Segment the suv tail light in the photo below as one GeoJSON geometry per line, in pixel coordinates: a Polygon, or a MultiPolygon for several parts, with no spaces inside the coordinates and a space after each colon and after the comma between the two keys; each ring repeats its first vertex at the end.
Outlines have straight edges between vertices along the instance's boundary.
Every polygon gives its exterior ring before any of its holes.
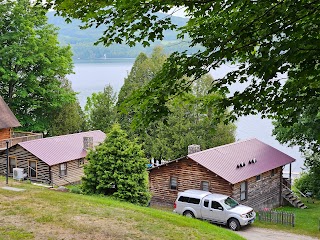
{"type": "Polygon", "coordinates": [[[176,201],[174,204],[174,209],[176,209],[176,201]]]}

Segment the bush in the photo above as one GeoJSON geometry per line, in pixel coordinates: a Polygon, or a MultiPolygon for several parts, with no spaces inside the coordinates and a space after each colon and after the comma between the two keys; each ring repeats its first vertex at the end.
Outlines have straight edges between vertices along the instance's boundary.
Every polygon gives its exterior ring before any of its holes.
{"type": "Polygon", "coordinates": [[[71,193],[81,194],[82,192],[80,186],[72,186],[69,188],[71,193]]]}
{"type": "Polygon", "coordinates": [[[311,177],[310,174],[303,172],[300,177],[294,180],[294,186],[303,193],[310,192],[312,191],[311,181],[311,177]]]}
{"type": "Polygon", "coordinates": [[[150,194],[148,188],[147,161],[144,157],[144,153],[141,149],[141,146],[134,141],[129,140],[126,133],[117,124],[114,125],[103,143],[98,146],[87,155],[89,163],[83,167],[85,175],[82,180],[82,188],[85,194],[99,194],[110,195],[122,200],[138,204],[145,205],[147,204],[150,198],[150,194]]]}
{"type": "Polygon", "coordinates": [[[298,189],[303,193],[311,192],[313,197],[319,199],[320,199],[320,188],[319,176],[315,176],[315,174],[311,172],[305,172],[303,173],[302,173],[301,177],[295,180],[294,185],[297,189],[298,189]]]}

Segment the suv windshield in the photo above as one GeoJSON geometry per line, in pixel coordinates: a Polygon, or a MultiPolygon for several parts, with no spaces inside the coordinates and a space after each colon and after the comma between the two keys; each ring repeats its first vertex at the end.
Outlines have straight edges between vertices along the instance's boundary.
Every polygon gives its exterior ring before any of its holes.
{"type": "Polygon", "coordinates": [[[225,199],[224,202],[228,207],[226,208],[229,209],[233,208],[239,205],[239,203],[233,199],[229,197],[225,199]]]}

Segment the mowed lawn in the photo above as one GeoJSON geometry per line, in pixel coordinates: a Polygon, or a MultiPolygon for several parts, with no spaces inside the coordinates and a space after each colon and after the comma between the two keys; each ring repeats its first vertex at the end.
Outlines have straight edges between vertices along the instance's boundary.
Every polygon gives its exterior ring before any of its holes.
{"type": "Polygon", "coordinates": [[[295,213],[295,227],[281,225],[277,224],[273,224],[257,221],[254,224],[254,226],[282,230],[298,234],[311,236],[316,237],[320,239],[320,201],[313,200],[307,199],[302,199],[302,200],[308,208],[306,209],[301,209],[288,206],[275,209],[278,211],[283,211],[295,213]]]}
{"type": "MultiPolygon", "coordinates": [[[[5,190],[0,188],[0,240],[7,239],[77,239],[188,239],[244,239],[228,229],[221,227],[199,220],[191,219],[168,212],[146,207],[142,207],[101,196],[88,196],[71,193],[63,193],[26,183],[21,183],[10,180],[9,186],[27,189],[23,192],[16,192],[5,190]]],[[[5,187],[5,178],[0,177],[0,187],[5,187]]]]}

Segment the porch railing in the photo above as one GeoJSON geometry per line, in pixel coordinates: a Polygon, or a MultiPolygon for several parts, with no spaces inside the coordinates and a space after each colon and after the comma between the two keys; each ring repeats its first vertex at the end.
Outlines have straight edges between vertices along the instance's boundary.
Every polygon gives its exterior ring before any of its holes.
{"type": "Polygon", "coordinates": [[[43,134],[41,133],[23,132],[14,132],[11,138],[3,140],[0,140],[0,149],[5,149],[6,147],[6,142],[8,139],[9,143],[9,147],[13,146],[21,142],[29,141],[32,140],[39,139],[43,138],[43,134]]]}
{"type": "MultiPolygon", "coordinates": [[[[292,184],[291,183],[289,180],[290,179],[283,178],[283,183],[282,181],[283,187],[284,187],[290,190],[291,191],[292,184]]],[[[295,186],[295,190],[294,191],[298,192],[302,197],[306,198],[308,197],[297,188],[295,186]]]]}

